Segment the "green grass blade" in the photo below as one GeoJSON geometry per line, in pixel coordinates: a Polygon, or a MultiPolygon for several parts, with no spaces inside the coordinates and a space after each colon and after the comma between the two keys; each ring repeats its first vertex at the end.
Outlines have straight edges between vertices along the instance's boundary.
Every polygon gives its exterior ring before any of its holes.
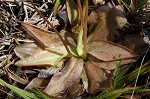
{"type": "Polygon", "coordinates": [[[23,90],[13,86],[7,83],[1,79],[0,78],[0,83],[8,88],[14,92],[22,97],[22,98],[27,99],[38,99],[34,94],[23,90]]]}
{"type": "MultiPolygon", "coordinates": [[[[135,80],[139,71],[139,68],[137,68],[137,69],[130,73],[121,78],[121,79],[116,86],[116,87],[120,87],[119,88],[126,84],[127,84],[132,81],[135,80]]],[[[140,76],[146,73],[150,72],[150,61],[149,61],[143,65],[142,66],[140,72],[140,76]]]]}
{"type": "Polygon", "coordinates": [[[113,95],[109,97],[106,97],[106,99],[115,99],[119,97],[122,93],[118,93],[118,94],[113,95]]]}
{"type": "Polygon", "coordinates": [[[106,98],[113,99],[109,97],[113,96],[114,98],[114,95],[117,95],[117,97],[121,95],[123,93],[128,91],[137,89],[137,87],[133,87],[135,88],[131,87],[129,88],[119,89],[113,90],[115,91],[108,92],[104,94],[100,95],[99,95],[94,99],[102,99],[106,98]]]}
{"type": "MultiPolygon", "coordinates": [[[[140,92],[150,92],[150,89],[136,89],[135,92],[139,93],[140,92]]],[[[127,91],[127,93],[132,93],[134,91],[130,90],[132,91],[127,91]]]]}
{"type": "Polygon", "coordinates": [[[114,69],[113,75],[115,76],[119,73],[117,72],[120,66],[122,61],[120,61],[116,66],[115,71],[114,69]]]}
{"type": "Polygon", "coordinates": [[[36,88],[36,90],[34,91],[37,97],[38,95],[39,99],[50,99],[48,97],[44,95],[41,91],[36,88]]]}
{"type": "Polygon", "coordinates": [[[132,64],[131,64],[127,66],[121,73],[117,75],[114,81],[115,85],[117,86],[118,83],[122,78],[127,71],[131,68],[132,64]]]}

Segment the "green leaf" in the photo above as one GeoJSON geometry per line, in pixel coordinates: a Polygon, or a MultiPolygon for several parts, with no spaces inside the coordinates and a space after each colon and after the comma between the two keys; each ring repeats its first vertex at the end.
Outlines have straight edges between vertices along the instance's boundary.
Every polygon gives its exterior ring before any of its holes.
{"type": "Polygon", "coordinates": [[[13,86],[7,83],[1,79],[0,78],[0,83],[7,87],[8,88],[13,91],[17,94],[21,96],[22,98],[27,99],[38,99],[34,94],[23,90],[13,86]]]}
{"type": "Polygon", "coordinates": [[[72,47],[70,49],[71,54],[76,57],[80,57],[79,56],[77,52],[76,48],[72,47]]]}
{"type": "Polygon", "coordinates": [[[84,52],[83,51],[83,28],[80,27],[80,32],[78,38],[77,42],[78,40],[77,44],[78,42],[77,47],[77,51],[79,56],[82,56],[84,52]]]}

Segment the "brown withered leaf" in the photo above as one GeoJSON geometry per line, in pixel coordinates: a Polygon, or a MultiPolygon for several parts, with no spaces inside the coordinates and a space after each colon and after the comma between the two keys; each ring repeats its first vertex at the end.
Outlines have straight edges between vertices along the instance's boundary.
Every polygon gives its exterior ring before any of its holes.
{"type": "Polygon", "coordinates": [[[49,79],[35,78],[31,81],[30,82],[25,88],[25,90],[30,90],[35,88],[44,89],[48,83],[49,81],[49,79]]]}
{"type": "Polygon", "coordinates": [[[121,66],[127,64],[131,63],[136,61],[136,59],[132,58],[134,59],[124,59],[120,60],[108,61],[102,61],[98,59],[97,59],[94,57],[89,57],[90,61],[91,61],[95,64],[100,68],[108,70],[112,70],[115,69],[118,64],[121,66]]]}
{"type": "Polygon", "coordinates": [[[60,33],[64,40],[66,44],[72,47],[75,47],[77,42],[76,39],[78,36],[78,34],[72,32],[64,31],[66,30],[61,30],[60,33]]]}
{"type": "Polygon", "coordinates": [[[25,85],[28,84],[29,80],[28,82],[28,79],[22,78],[17,75],[8,69],[6,70],[8,71],[7,74],[8,76],[15,81],[25,85]]]}
{"type": "MultiPolygon", "coordinates": [[[[17,61],[15,65],[20,66],[49,66],[54,65],[57,60],[65,54],[66,56],[67,52],[64,46],[56,34],[49,32],[28,23],[22,23],[23,28],[39,43],[33,44],[35,43],[28,43],[24,44],[21,46],[16,47],[14,50],[17,56],[21,58],[22,60],[17,61]],[[48,51],[44,50],[47,48],[48,51]],[[41,46],[42,44],[42,48],[41,46]]],[[[66,43],[67,44],[72,46],[70,47],[74,47],[75,46],[75,42],[74,39],[71,39],[72,37],[70,33],[65,31],[61,31],[61,35],[62,35],[66,43]]]]}
{"type": "Polygon", "coordinates": [[[64,98],[62,99],[69,99],[76,98],[80,97],[81,93],[82,95],[84,91],[83,88],[82,84],[80,84],[80,79],[76,81],[75,80],[74,84],[69,87],[65,92],[62,97],[64,98]]]}
{"type": "Polygon", "coordinates": [[[109,88],[111,84],[110,79],[111,81],[111,72],[107,70],[101,68],[93,63],[89,61],[85,63],[87,74],[89,82],[89,88],[88,86],[89,93],[94,94],[98,93],[97,92],[106,88],[109,88]]]}
{"type": "Polygon", "coordinates": [[[132,59],[137,57],[137,55],[135,53],[128,49],[124,47],[111,42],[102,41],[98,40],[100,41],[91,42],[93,43],[88,44],[88,50],[87,48],[89,57],[90,55],[100,60],[105,61],[114,61],[128,59],[132,59]]]}
{"type": "MultiPolygon", "coordinates": [[[[65,55],[67,51],[66,50],[62,42],[59,37],[58,37],[56,33],[48,31],[45,30],[29,23],[23,22],[25,23],[22,23],[23,28],[32,36],[30,37],[33,37],[36,41],[35,43],[43,49],[48,48],[52,51],[56,51],[57,52],[61,53],[65,53],[65,55]],[[57,51],[54,49],[58,47],[59,47],[60,50],[58,50],[57,51]]],[[[75,39],[77,35],[75,33],[71,33],[64,30],[62,30],[61,29],[60,34],[63,38],[65,42],[68,46],[70,49],[70,46],[75,47],[76,45],[76,41],[75,39]]]]}
{"type": "Polygon", "coordinates": [[[98,39],[105,40],[106,40],[106,38],[108,34],[108,29],[106,23],[107,20],[106,19],[108,13],[110,12],[111,8],[109,6],[105,5],[101,6],[97,9],[93,10],[89,16],[88,16],[87,20],[89,25],[90,35],[88,37],[90,41],[87,42],[91,42],[98,39]]]}
{"type": "Polygon", "coordinates": [[[54,75],[51,79],[48,85],[44,90],[44,92],[50,96],[54,96],[65,90],[69,87],[76,81],[79,79],[80,79],[81,73],[82,73],[83,65],[83,60],[75,58],[72,57],[70,60],[63,69],[62,71],[55,74],[54,75]]]}
{"type": "Polygon", "coordinates": [[[14,50],[15,54],[21,59],[27,58],[27,57],[31,56],[36,53],[40,50],[43,50],[34,43],[25,43],[20,46],[15,47],[14,50]]]}
{"type": "Polygon", "coordinates": [[[123,37],[118,43],[124,46],[125,46],[130,49],[139,54],[143,53],[148,47],[150,45],[148,43],[144,41],[144,36],[139,34],[131,34],[133,35],[128,35],[123,37]]]}
{"type": "Polygon", "coordinates": [[[89,38],[90,42],[97,40],[109,40],[113,41],[114,39],[113,32],[115,29],[122,28],[127,22],[127,21],[124,14],[121,6],[112,7],[107,5],[103,5],[98,8],[93,10],[89,16],[88,18],[89,28],[91,29],[89,38]]]}
{"type": "Polygon", "coordinates": [[[56,52],[64,54],[62,53],[65,53],[66,55],[67,52],[62,42],[56,34],[42,29],[34,25],[27,23],[23,22],[25,23],[22,23],[22,27],[37,41],[38,45],[39,46],[44,49],[47,48],[52,51],[56,52]],[[59,47],[57,50],[57,52],[55,48],[56,48],[59,47]]]}

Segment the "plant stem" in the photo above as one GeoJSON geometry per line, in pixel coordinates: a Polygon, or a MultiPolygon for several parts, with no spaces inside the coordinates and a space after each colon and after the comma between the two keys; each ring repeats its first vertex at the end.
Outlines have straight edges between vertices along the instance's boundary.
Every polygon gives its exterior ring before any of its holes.
{"type": "Polygon", "coordinates": [[[86,60],[87,50],[87,24],[88,10],[88,0],[84,0],[83,11],[84,18],[83,16],[84,20],[83,25],[83,37],[84,49],[83,47],[84,53],[84,57],[86,60]]]}
{"type": "Polygon", "coordinates": [[[83,17],[83,12],[81,2],[80,0],[77,0],[77,2],[79,9],[79,18],[80,16],[81,23],[82,25],[83,17]]]}
{"type": "Polygon", "coordinates": [[[87,23],[88,9],[88,0],[84,0],[83,9],[82,8],[81,1],[79,0],[77,0],[78,5],[80,13],[81,27],[83,27],[83,45],[84,57],[86,60],[87,48],[86,49],[87,46],[87,23]]]}
{"type": "Polygon", "coordinates": [[[36,7],[33,3],[32,0],[30,0],[33,7],[44,20],[44,21],[48,23],[48,27],[49,26],[56,32],[58,36],[61,40],[67,51],[70,56],[71,54],[71,53],[68,47],[67,46],[67,45],[63,39],[62,37],[54,26],[46,19],[43,15],[36,7]]]}

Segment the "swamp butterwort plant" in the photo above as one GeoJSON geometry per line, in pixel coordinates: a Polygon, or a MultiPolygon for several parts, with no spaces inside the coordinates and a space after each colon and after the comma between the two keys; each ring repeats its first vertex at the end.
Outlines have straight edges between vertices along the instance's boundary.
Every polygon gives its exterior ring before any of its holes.
{"type": "MultiPolygon", "coordinates": [[[[72,0],[66,0],[66,7],[67,11],[68,19],[71,25],[71,31],[61,30],[58,35],[58,31],[54,29],[54,32],[47,31],[29,23],[25,22],[22,23],[22,26],[36,42],[34,43],[26,43],[20,46],[17,46],[14,50],[17,56],[22,58],[14,64],[17,66],[38,66],[51,67],[56,68],[61,66],[62,70],[54,74],[50,80],[48,84],[43,91],[45,93],[50,96],[59,96],[63,92],[67,91],[68,89],[70,93],[74,94],[76,89],[75,86],[80,89],[81,85],[80,80],[82,81],[83,87],[87,92],[91,94],[95,94],[100,91],[111,87],[112,83],[111,82],[112,72],[116,67],[119,62],[121,66],[122,65],[127,64],[135,61],[138,56],[132,51],[120,45],[111,42],[106,40],[106,36],[109,35],[110,31],[123,26],[126,22],[125,18],[121,16],[121,10],[117,9],[117,7],[110,7],[105,5],[94,11],[88,17],[88,1],[84,0],[83,4],[81,4],[80,0],[77,0],[77,4],[72,0]],[[108,22],[105,20],[111,15],[115,15],[109,20],[115,22],[108,25],[108,22]],[[93,18],[92,26],[88,29],[87,24],[91,22],[89,18],[93,18]],[[89,30],[91,34],[87,35],[87,33],[89,30]],[[94,31],[89,29],[91,28],[95,28],[94,31]],[[117,21],[114,21],[113,18],[116,18],[117,21]],[[99,21],[94,21],[97,19],[99,21]],[[114,13],[116,14],[111,14],[114,13]]],[[[55,13],[57,12],[57,8],[60,4],[56,2],[55,9],[55,13]]],[[[51,25],[50,23],[47,24],[51,25]]]]}

